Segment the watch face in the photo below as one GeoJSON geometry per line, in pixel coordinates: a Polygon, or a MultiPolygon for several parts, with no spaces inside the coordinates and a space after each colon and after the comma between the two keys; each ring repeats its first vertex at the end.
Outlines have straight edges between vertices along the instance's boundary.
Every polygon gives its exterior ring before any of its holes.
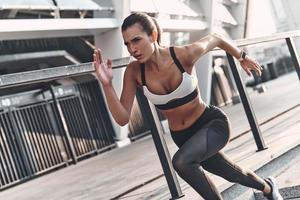
{"type": "Polygon", "coordinates": [[[242,57],[244,60],[246,56],[246,54],[243,50],[241,58],[242,57]]]}

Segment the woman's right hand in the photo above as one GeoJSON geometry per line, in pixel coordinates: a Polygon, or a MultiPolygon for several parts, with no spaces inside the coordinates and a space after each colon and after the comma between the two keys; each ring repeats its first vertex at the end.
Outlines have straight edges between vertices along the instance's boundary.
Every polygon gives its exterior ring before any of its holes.
{"type": "Polygon", "coordinates": [[[113,78],[112,65],[112,61],[109,59],[108,58],[107,63],[104,63],[103,60],[101,53],[101,51],[99,48],[94,50],[93,59],[94,59],[93,63],[98,80],[102,83],[103,86],[111,84],[113,78]]]}

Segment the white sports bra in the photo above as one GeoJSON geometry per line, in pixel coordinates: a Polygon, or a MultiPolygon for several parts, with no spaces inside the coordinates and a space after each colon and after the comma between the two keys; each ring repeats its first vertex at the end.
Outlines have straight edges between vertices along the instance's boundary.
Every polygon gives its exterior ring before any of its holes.
{"type": "Polygon", "coordinates": [[[165,110],[177,107],[187,103],[194,99],[198,94],[198,90],[197,86],[198,82],[197,77],[191,75],[186,72],[177,58],[175,54],[174,49],[173,47],[170,47],[170,52],[173,59],[176,65],[182,73],[182,80],[180,84],[175,90],[168,94],[160,95],[152,93],[149,91],[146,85],[145,76],[145,66],[143,63],[141,66],[141,75],[143,86],[143,90],[144,94],[156,107],[160,109],[165,110]]]}

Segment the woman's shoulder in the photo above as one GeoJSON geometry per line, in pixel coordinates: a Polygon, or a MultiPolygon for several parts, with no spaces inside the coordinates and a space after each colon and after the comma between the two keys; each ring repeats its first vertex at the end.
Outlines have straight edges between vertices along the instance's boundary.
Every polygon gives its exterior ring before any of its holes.
{"type": "Polygon", "coordinates": [[[141,72],[140,67],[141,69],[140,65],[141,65],[140,63],[136,61],[133,61],[129,63],[126,68],[125,72],[125,76],[128,76],[139,83],[141,82],[141,72]]]}
{"type": "Polygon", "coordinates": [[[190,67],[192,67],[192,65],[190,57],[190,44],[186,45],[180,46],[174,46],[175,56],[176,54],[177,59],[181,62],[183,66],[190,67]]]}
{"type": "Polygon", "coordinates": [[[140,70],[140,63],[136,61],[131,61],[133,62],[130,62],[127,66],[125,71],[129,73],[137,74],[140,70]]]}

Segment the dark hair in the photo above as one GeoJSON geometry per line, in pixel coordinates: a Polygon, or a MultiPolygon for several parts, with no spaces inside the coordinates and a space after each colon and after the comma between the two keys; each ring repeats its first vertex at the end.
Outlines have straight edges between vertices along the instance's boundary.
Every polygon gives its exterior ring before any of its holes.
{"type": "Polygon", "coordinates": [[[134,13],[133,13],[124,19],[123,23],[121,27],[122,31],[124,31],[129,27],[135,24],[136,23],[140,24],[143,28],[143,31],[147,33],[150,36],[153,32],[155,29],[158,32],[157,39],[158,44],[160,44],[161,38],[161,30],[156,20],[150,16],[144,13],[140,13],[136,12],[134,13]]]}

